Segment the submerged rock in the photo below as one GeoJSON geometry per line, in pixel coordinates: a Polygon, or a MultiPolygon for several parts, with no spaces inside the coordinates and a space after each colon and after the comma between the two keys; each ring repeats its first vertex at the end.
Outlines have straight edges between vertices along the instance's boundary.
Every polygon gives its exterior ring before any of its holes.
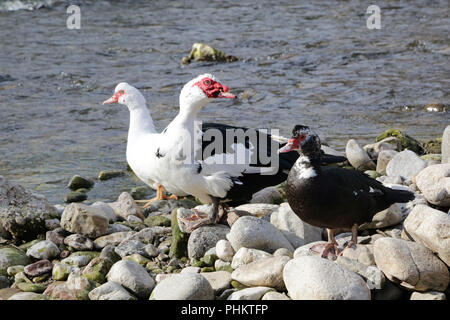
{"type": "Polygon", "coordinates": [[[117,177],[121,176],[125,174],[126,173],[120,170],[104,170],[100,172],[98,176],[98,180],[103,181],[111,179],[115,177],[117,177]]]}
{"type": "Polygon", "coordinates": [[[94,185],[94,181],[93,181],[90,179],[85,178],[79,175],[74,175],[70,180],[67,186],[70,190],[74,191],[78,189],[83,188],[89,189],[90,188],[94,185]]]}
{"type": "Polygon", "coordinates": [[[239,60],[237,57],[225,54],[225,53],[208,45],[201,43],[194,43],[191,50],[189,57],[183,57],[182,64],[189,64],[192,60],[199,61],[206,61],[227,62],[231,62],[239,60]]]}

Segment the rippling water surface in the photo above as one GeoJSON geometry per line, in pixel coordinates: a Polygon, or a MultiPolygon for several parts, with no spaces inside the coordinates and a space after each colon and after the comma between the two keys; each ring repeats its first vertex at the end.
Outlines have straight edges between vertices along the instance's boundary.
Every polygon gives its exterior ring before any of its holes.
{"type": "MultiPolygon", "coordinates": [[[[179,92],[183,84],[198,74],[212,72],[242,98],[237,101],[214,101],[201,112],[202,119],[253,127],[277,128],[287,136],[295,123],[307,124],[315,128],[329,144],[341,150],[349,138],[355,138],[362,144],[369,143],[383,130],[396,127],[421,140],[440,136],[450,119],[449,112],[425,112],[424,106],[433,101],[449,106],[450,43],[449,1],[380,1],[382,30],[366,29],[367,1],[319,1],[309,4],[298,1],[143,1],[24,1],[0,1],[0,174],[44,194],[54,203],[60,202],[67,191],[64,186],[74,173],[94,178],[102,169],[125,169],[125,150],[129,116],[126,107],[118,105],[105,106],[100,103],[111,95],[117,82],[126,81],[142,89],[158,129],[164,128],[177,113],[179,92]],[[180,59],[189,52],[193,42],[205,42],[241,59],[237,62],[225,64],[199,63],[181,66],[180,59]],[[71,3],[81,7],[81,30],[66,29],[66,9],[71,3]]],[[[121,191],[143,184],[132,176],[99,183],[89,194],[90,199],[115,199],[121,191]]]]}

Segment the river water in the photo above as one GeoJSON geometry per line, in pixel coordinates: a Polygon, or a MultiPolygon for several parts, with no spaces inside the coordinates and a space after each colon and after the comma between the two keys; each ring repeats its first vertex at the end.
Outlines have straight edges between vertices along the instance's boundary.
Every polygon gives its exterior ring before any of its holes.
{"type": "MultiPolygon", "coordinates": [[[[111,96],[116,83],[126,81],[142,90],[158,129],[164,128],[177,113],[179,92],[183,84],[201,73],[211,72],[241,98],[236,101],[214,101],[201,112],[201,119],[245,126],[278,129],[287,136],[295,124],[306,124],[316,129],[325,141],[342,151],[348,139],[355,138],[361,145],[372,142],[377,135],[388,128],[398,128],[421,140],[439,137],[450,120],[449,111],[427,112],[423,107],[431,101],[449,105],[450,46],[449,1],[374,1],[381,9],[381,29],[370,30],[366,27],[367,1],[258,1],[101,1],[13,0],[0,2],[0,164],[0,175],[46,195],[52,203],[60,203],[68,190],[64,187],[73,174],[95,177],[103,169],[126,169],[125,151],[129,116],[126,107],[119,105],[101,105],[102,101],[111,96]],[[193,42],[204,42],[238,57],[239,61],[231,63],[192,63],[186,66],[180,65],[181,57],[188,55],[193,42]],[[81,30],[66,28],[67,8],[72,3],[81,8],[81,30]]],[[[115,199],[120,193],[142,183],[132,175],[98,183],[89,194],[90,199],[115,199]]]]}

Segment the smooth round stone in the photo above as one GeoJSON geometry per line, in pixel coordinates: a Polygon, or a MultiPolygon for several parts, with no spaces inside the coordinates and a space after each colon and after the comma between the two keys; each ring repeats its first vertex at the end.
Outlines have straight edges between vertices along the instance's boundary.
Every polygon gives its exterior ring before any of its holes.
{"type": "Polygon", "coordinates": [[[202,274],[186,272],[186,273],[175,274],[165,279],[159,283],[157,285],[153,291],[150,299],[157,300],[214,300],[214,291],[209,282],[202,274]]]}

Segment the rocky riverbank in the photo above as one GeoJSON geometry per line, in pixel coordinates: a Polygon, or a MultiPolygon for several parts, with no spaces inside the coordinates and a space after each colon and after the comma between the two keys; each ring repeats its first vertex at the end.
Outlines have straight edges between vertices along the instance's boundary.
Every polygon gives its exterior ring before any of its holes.
{"type": "MultiPolygon", "coordinates": [[[[180,218],[190,214],[193,207],[205,211],[211,208],[207,205],[201,205],[193,199],[155,201],[145,210],[138,206],[129,192],[123,192],[115,202],[83,203],[85,197],[66,199],[66,204],[52,205],[42,196],[0,177],[0,300],[35,300],[58,299],[68,300],[205,299],[253,300],[320,299],[424,299],[443,300],[449,295],[450,237],[450,125],[441,138],[423,144],[398,130],[389,130],[378,137],[374,144],[362,147],[353,139],[348,142],[345,153],[349,162],[340,165],[363,171],[390,187],[414,191],[416,198],[407,204],[395,204],[374,216],[373,221],[360,226],[357,249],[348,249],[335,261],[322,258],[308,249],[315,243],[326,241],[326,232],[300,220],[285,201],[283,185],[267,188],[254,195],[251,202],[232,209],[223,216],[219,224],[201,227],[188,234],[180,218]]],[[[68,186],[82,194],[93,185],[93,181],[75,176],[68,186]]],[[[342,250],[350,238],[350,234],[343,231],[336,238],[342,250]]],[[[103,179],[120,177],[120,173],[102,173],[103,179]]]]}

